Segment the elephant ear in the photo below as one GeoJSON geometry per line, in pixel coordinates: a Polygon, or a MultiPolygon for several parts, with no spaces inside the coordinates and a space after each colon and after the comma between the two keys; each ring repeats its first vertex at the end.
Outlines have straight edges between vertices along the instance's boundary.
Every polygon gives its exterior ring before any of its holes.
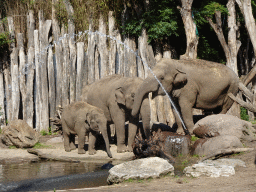
{"type": "Polygon", "coordinates": [[[91,121],[91,115],[92,114],[88,113],[86,115],[86,122],[84,122],[90,125],[91,121]]]}
{"type": "Polygon", "coordinates": [[[118,87],[115,91],[115,95],[117,103],[124,105],[125,105],[125,100],[126,102],[125,97],[125,96],[123,92],[121,86],[119,89],[118,87]]]}
{"type": "Polygon", "coordinates": [[[180,86],[181,86],[185,85],[187,81],[187,77],[186,73],[178,69],[177,68],[178,73],[175,75],[173,83],[175,87],[180,86]]]}

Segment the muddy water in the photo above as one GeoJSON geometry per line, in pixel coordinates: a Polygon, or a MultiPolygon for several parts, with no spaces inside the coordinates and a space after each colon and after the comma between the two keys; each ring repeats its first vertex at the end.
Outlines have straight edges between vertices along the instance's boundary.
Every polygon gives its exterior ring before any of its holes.
{"type": "Polygon", "coordinates": [[[83,188],[99,186],[107,185],[106,181],[108,174],[108,170],[104,170],[100,167],[106,163],[87,163],[83,162],[75,163],[66,162],[46,161],[29,163],[15,164],[6,164],[0,165],[0,191],[31,191],[36,190],[40,191],[44,190],[63,189],[79,188],[83,188]]]}

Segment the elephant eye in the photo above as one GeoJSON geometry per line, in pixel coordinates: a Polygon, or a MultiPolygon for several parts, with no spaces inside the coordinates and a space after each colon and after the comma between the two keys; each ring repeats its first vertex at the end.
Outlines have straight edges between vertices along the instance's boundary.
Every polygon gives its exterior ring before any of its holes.
{"type": "Polygon", "coordinates": [[[132,93],[131,96],[133,99],[135,97],[135,93],[132,93]]]}
{"type": "Polygon", "coordinates": [[[160,76],[160,78],[158,79],[163,80],[164,78],[164,76],[160,76]]]}

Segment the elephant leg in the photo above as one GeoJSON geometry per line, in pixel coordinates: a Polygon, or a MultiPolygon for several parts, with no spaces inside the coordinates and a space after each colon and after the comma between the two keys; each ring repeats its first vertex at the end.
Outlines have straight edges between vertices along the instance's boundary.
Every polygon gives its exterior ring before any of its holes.
{"type": "Polygon", "coordinates": [[[96,154],[95,146],[96,140],[96,135],[95,135],[90,132],[89,135],[89,148],[88,146],[89,155],[93,155],[96,154]]]}
{"type": "Polygon", "coordinates": [[[129,121],[128,136],[128,147],[127,151],[132,152],[133,150],[132,145],[134,141],[137,131],[137,127],[139,120],[138,118],[134,118],[130,117],[129,121]]]}
{"type": "Polygon", "coordinates": [[[180,100],[179,103],[180,108],[182,117],[185,125],[188,130],[190,133],[191,135],[193,132],[194,123],[193,120],[193,105],[189,100],[188,102],[185,98],[184,100],[180,100]]]}
{"type": "Polygon", "coordinates": [[[84,122],[80,123],[76,123],[75,128],[76,131],[78,136],[78,154],[84,154],[86,153],[84,149],[85,140],[85,136],[86,130],[84,124],[84,122]]]}
{"type": "Polygon", "coordinates": [[[70,136],[70,148],[71,150],[75,150],[76,149],[75,142],[75,135],[74,134],[70,134],[69,138],[70,136]]]}
{"type": "Polygon", "coordinates": [[[63,131],[64,143],[64,148],[66,152],[70,152],[71,151],[70,144],[70,135],[68,129],[69,131],[69,129],[65,121],[63,121],[62,124],[63,131]]]}
{"type": "Polygon", "coordinates": [[[115,107],[111,107],[110,110],[111,116],[115,125],[117,141],[117,151],[118,153],[122,153],[126,151],[125,138],[125,115],[123,110],[119,110],[121,109],[117,106],[115,107]]]}

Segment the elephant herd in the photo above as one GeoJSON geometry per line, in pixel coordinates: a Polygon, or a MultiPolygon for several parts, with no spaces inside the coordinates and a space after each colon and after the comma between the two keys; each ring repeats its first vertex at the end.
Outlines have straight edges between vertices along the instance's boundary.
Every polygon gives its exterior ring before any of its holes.
{"type": "Polygon", "coordinates": [[[148,98],[148,94],[152,92],[154,96],[159,95],[166,95],[162,87],[169,93],[185,124],[182,124],[178,114],[174,112],[176,121],[178,126],[177,132],[179,133],[188,130],[191,134],[194,126],[193,119],[192,108],[212,110],[216,113],[226,113],[234,101],[228,96],[232,93],[235,97],[241,87],[238,76],[228,67],[222,64],[212,62],[203,60],[184,60],[162,59],[155,66],[152,71],[155,75],[151,74],[144,80],[138,77],[125,77],[116,74],[108,76],[85,86],[81,97],[81,101],[73,103],[64,108],[62,116],[62,123],[64,138],[64,147],[67,152],[75,148],[74,141],[74,135],[78,134],[78,154],[86,153],[83,148],[85,134],[89,133],[89,155],[96,154],[95,147],[96,136],[100,131],[105,141],[108,156],[112,157],[110,150],[108,131],[110,124],[114,124],[115,126],[117,141],[117,152],[120,153],[127,151],[132,151],[132,144],[137,132],[137,128],[140,118],[142,119],[144,133],[146,138],[149,138],[151,134],[150,129],[150,106],[148,98]],[[128,143],[126,147],[125,143],[125,122],[129,120],[128,137],[128,143]],[[162,86],[158,83],[161,82],[162,86]]]}

